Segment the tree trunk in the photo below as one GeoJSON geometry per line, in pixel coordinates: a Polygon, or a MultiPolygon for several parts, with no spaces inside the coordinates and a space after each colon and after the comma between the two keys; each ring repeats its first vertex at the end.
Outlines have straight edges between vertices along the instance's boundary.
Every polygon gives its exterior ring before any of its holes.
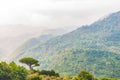
{"type": "Polygon", "coordinates": [[[29,65],[29,69],[32,70],[32,65],[29,65]]]}

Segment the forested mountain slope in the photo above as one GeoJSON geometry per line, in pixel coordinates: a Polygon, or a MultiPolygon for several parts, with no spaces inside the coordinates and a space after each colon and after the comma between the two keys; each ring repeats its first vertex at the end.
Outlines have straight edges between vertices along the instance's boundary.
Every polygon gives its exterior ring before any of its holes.
{"type": "Polygon", "coordinates": [[[120,12],[116,12],[116,13],[111,14],[103,19],[97,21],[90,25],[83,26],[71,32],[60,36],[44,39],[43,40],[38,38],[34,39],[32,39],[24,44],[14,52],[15,58],[14,56],[14,60],[17,60],[22,57],[28,56],[33,57],[40,60],[42,70],[43,69],[54,69],[61,73],[61,75],[74,75],[78,73],[80,69],[85,69],[92,72],[97,76],[101,77],[116,77],[120,78],[120,61],[119,63],[120,57],[120,12]]]}

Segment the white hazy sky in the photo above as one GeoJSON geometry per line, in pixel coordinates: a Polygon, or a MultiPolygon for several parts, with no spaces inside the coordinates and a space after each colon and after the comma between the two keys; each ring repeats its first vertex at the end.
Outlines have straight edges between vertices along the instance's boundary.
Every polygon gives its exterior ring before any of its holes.
{"type": "Polygon", "coordinates": [[[81,25],[85,24],[89,24],[103,16],[110,13],[115,12],[120,10],[120,0],[81,0],[0,0],[0,36],[3,37],[14,36],[26,33],[35,32],[41,32],[46,29],[50,29],[63,28],[65,29],[72,28],[71,26],[81,25]],[[28,28],[28,32],[27,30],[28,28]]]}
{"type": "Polygon", "coordinates": [[[120,0],[0,0],[0,45],[0,50],[1,48],[5,49],[4,48],[9,51],[10,50],[15,49],[16,45],[17,47],[19,42],[19,45],[23,39],[24,38],[27,36],[29,35],[29,36],[37,34],[38,35],[42,32],[43,32],[49,29],[57,29],[57,28],[66,30],[66,31],[70,29],[75,29],[79,25],[89,24],[110,13],[115,12],[120,10],[120,0]],[[23,36],[24,34],[24,37],[23,36]]]}

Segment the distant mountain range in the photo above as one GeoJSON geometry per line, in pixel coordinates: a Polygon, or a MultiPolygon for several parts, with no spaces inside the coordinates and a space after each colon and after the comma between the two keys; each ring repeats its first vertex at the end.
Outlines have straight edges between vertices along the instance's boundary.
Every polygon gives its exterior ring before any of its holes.
{"type": "Polygon", "coordinates": [[[78,73],[80,69],[81,70],[84,69],[88,71],[90,71],[97,76],[102,77],[115,77],[120,78],[120,61],[119,63],[120,57],[120,12],[116,12],[116,13],[111,14],[103,19],[97,21],[90,25],[86,25],[79,28],[78,29],[66,34],[55,37],[49,35],[45,35],[40,37],[31,39],[21,46],[13,53],[15,55],[11,58],[16,61],[22,57],[33,57],[39,60],[41,65],[40,68],[43,69],[54,69],[60,73],[62,75],[74,75],[78,73]]]}
{"type": "Polygon", "coordinates": [[[29,26],[29,27],[25,25],[21,25],[17,24],[19,25],[6,25],[2,26],[0,25],[1,28],[2,27],[5,29],[1,29],[0,27],[0,34],[1,34],[0,39],[0,48],[1,54],[5,54],[4,55],[0,55],[2,62],[4,57],[5,58],[6,58],[6,61],[9,61],[9,57],[6,57],[7,56],[8,56],[22,44],[26,43],[25,42],[33,37],[34,37],[38,36],[37,37],[41,35],[48,34],[54,36],[55,36],[66,33],[67,32],[71,31],[71,29],[68,29],[70,30],[59,28],[61,29],[45,29],[47,30],[42,29],[39,27],[33,27],[29,26]],[[3,30],[3,33],[2,31],[3,30]]]}

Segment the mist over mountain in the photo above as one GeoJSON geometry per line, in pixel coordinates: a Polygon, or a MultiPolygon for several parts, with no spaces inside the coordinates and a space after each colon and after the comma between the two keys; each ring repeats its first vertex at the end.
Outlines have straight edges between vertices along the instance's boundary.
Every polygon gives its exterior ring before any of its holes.
{"type": "Polygon", "coordinates": [[[120,69],[119,70],[120,64],[119,62],[120,58],[120,36],[119,38],[120,32],[120,12],[118,12],[111,14],[104,18],[97,21],[90,25],[83,26],[73,31],[66,34],[61,35],[56,37],[49,38],[45,38],[46,40],[45,39],[44,41],[44,37],[32,39],[27,42],[20,47],[13,53],[14,55],[13,59],[16,61],[22,57],[33,57],[39,60],[40,60],[41,67],[39,68],[44,69],[54,69],[58,71],[62,75],[73,75],[77,74],[79,70],[85,69],[85,70],[94,72],[95,75],[101,77],[111,77],[111,76],[120,78],[119,77],[119,73],[120,69]],[[31,46],[26,46],[29,45],[31,46]]]}
{"type": "MultiPolygon", "coordinates": [[[[4,57],[4,60],[8,60],[9,57],[14,50],[15,52],[15,49],[23,44],[27,41],[32,38],[36,38],[37,36],[46,35],[56,36],[59,35],[66,33],[74,29],[68,29],[70,30],[66,29],[61,29],[63,28],[59,29],[48,29],[44,30],[39,28],[41,27],[34,27],[36,28],[30,27],[32,28],[28,27],[27,29],[27,26],[19,25],[7,25],[9,26],[8,28],[4,28],[3,31],[6,31],[6,33],[3,33],[1,32],[2,30],[0,30],[1,36],[0,39],[0,44],[1,54],[5,54],[0,56],[2,59],[2,61],[4,57]],[[19,28],[20,27],[22,28],[19,28]],[[17,28],[19,29],[16,29],[17,28]]],[[[4,27],[6,27],[5,25],[4,27]]]]}

